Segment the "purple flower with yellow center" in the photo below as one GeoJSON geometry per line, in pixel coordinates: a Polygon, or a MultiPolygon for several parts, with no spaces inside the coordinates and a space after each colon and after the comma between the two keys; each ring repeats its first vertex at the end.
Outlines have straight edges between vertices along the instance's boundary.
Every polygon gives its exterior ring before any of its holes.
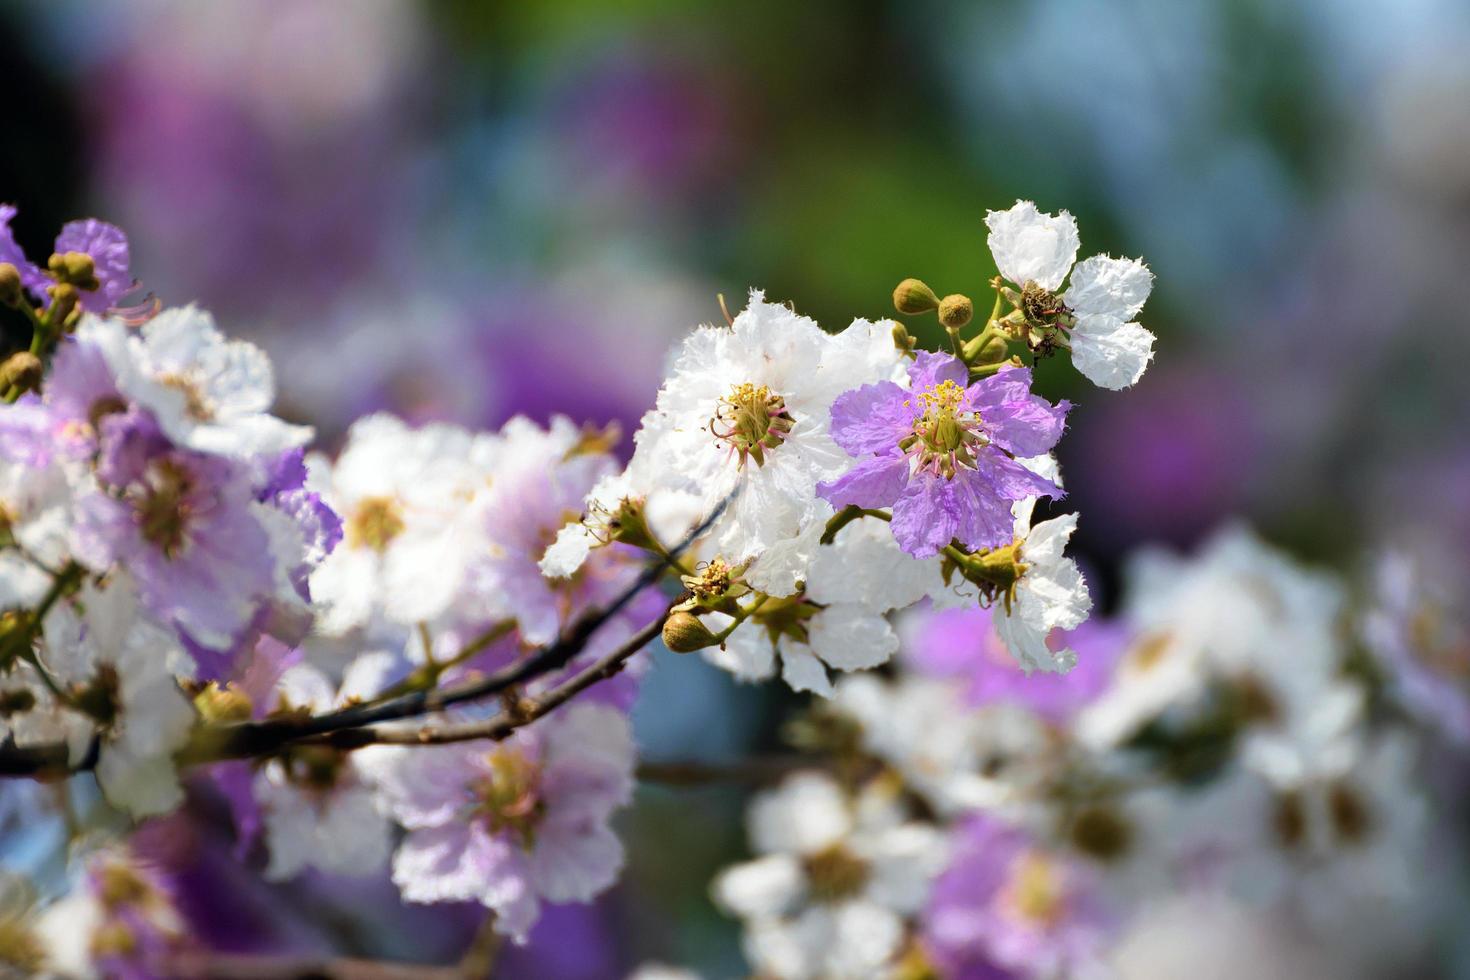
{"type": "Polygon", "coordinates": [[[998,547],[1012,542],[1014,525],[1010,503],[1036,496],[1062,497],[1062,489],[1016,460],[1048,453],[1060,438],[1069,403],[1052,404],[1030,392],[1031,370],[1013,367],[966,386],[967,368],[957,357],[924,351],[909,368],[910,390],[886,380],[841,394],[833,404],[831,434],[839,445],[860,461],[841,478],[817,485],[819,494],[835,506],[892,507],[892,530],[902,550],[916,557],[934,556],[955,539],[969,551],[998,547]]]}
{"type": "Polygon", "coordinates": [[[127,565],[138,581],[144,604],[163,621],[175,625],[197,644],[210,649],[225,649],[236,641],[274,585],[274,565],[268,537],[259,520],[248,471],[236,461],[177,448],[165,438],[150,413],[136,408],[102,420],[102,453],[96,473],[107,489],[86,494],[78,503],[72,550],[80,562],[99,572],[119,563],[127,565]]]}

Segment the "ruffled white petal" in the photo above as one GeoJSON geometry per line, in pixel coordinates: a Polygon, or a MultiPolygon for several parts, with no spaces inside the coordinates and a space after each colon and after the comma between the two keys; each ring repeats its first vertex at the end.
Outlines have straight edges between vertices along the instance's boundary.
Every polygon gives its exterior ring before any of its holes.
{"type": "Polygon", "coordinates": [[[1141,378],[1153,355],[1154,334],[1137,323],[1122,321],[1108,315],[1080,315],[1070,335],[1073,365],[1094,384],[1107,389],[1117,390],[1131,386],[1141,378]]]}
{"type": "Polygon", "coordinates": [[[1052,215],[1039,211],[1032,201],[1019,201],[1007,211],[992,211],[987,214],[986,223],[989,229],[988,243],[1003,278],[1019,286],[1033,282],[1050,291],[1059,288],[1076,258],[1080,240],[1076,222],[1067,211],[1052,215]]]}

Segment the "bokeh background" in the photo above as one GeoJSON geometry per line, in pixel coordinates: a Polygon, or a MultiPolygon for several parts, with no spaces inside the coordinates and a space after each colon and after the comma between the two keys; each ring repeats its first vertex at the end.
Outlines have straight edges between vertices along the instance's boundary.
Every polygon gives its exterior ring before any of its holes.
{"type": "MultiPolygon", "coordinates": [[[[1159,335],[1157,362],[1138,387],[1118,394],[1078,386],[1068,370],[1043,368],[1039,388],[1079,403],[1061,458],[1082,522],[1078,542],[1103,609],[1115,598],[1119,560],[1140,541],[1194,542],[1235,514],[1306,558],[1355,567],[1385,543],[1419,535],[1470,551],[1470,304],[1470,7],[1461,0],[1216,0],[865,0],[435,2],[344,0],[49,2],[0,5],[0,199],[19,204],[18,238],[39,255],[63,220],[96,214],[131,233],[135,275],[169,305],[198,300],[232,333],[261,343],[277,362],[283,415],[315,424],[329,447],[355,416],[379,408],[488,428],[517,413],[635,424],[655,393],[668,345],[756,285],[831,327],[891,315],[890,290],[903,276],[979,296],[992,273],[982,216],[1021,197],[1079,216],[1084,251],[1144,256],[1159,279],[1143,320],[1159,335]]],[[[650,956],[727,976],[740,972],[735,926],[707,902],[708,877],[742,851],[737,790],[648,790],[623,824],[633,857],[630,875],[603,903],[550,915],[529,951],[503,960],[509,977],[609,977],[650,956]]],[[[316,878],[268,889],[234,863],[221,824],[204,814],[160,830],[156,848],[198,881],[190,915],[227,945],[447,960],[464,945],[476,913],[400,908],[391,888],[316,878]]],[[[640,741],[653,758],[725,757],[770,744],[787,703],[698,664],[661,657],[638,715],[640,741]]]]}

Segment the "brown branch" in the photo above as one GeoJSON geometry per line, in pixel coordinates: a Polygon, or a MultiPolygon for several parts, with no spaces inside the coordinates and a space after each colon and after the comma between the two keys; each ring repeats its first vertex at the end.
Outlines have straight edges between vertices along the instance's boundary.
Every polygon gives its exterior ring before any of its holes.
{"type": "Polygon", "coordinates": [[[516,730],[537,720],[588,688],[621,672],[630,658],[659,635],[668,610],[637,632],[623,644],[566,680],[536,697],[518,699],[510,710],[503,711],[486,720],[456,724],[426,725],[418,728],[390,727],[368,727],[352,729],[303,740],[305,744],[321,744],[343,749],[352,749],[375,744],[419,745],[444,744],[482,739],[503,740],[516,730]]]}
{"type": "MultiPolygon", "coordinates": [[[[460,703],[475,701],[516,688],[527,682],[564,667],[583,650],[592,635],[647,588],[657,583],[667,569],[664,562],[650,564],[631,585],[607,606],[585,613],[555,642],[524,659],[492,673],[445,687],[413,692],[377,703],[356,705],[313,717],[271,719],[202,728],[174,759],[181,766],[231,759],[272,756],[293,743],[309,740],[349,746],[373,744],[373,740],[356,742],[353,733],[381,723],[436,713],[460,703]]],[[[65,744],[50,744],[21,748],[11,744],[0,747],[0,777],[60,778],[95,767],[99,748],[95,739],[87,755],[78,765],[70,765],[65,744]]],[[[560,697],[528,720],[532,720],[603,677],[583,673],[541,697],[560,697]],[[564,687],[580,680],[582,684],[561,694],[564,687]]],[[[731,498],[725,499],[667,555],[671,557],[681,554],[720,517],[731,498]]],[[[645,646],[661,629],[662,618],[636,634],[645,646]]],[[[637,652],[623,647],[622,661],[637,652]]],[[[498,735],[466,737],[503,737],[518,724],[498,735]]],[[[620,662],[606,676],[621,670],[620,662]]]]}

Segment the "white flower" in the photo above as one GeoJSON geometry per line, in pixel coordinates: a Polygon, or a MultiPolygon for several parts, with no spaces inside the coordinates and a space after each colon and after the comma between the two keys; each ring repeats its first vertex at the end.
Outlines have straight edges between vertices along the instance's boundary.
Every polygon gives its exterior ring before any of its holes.
{"type": "Polygon", "coordinates": [[[34,606],[50,587],[51,577],[44,568],[58,568],[63,564],[69,535],[71,493],[65,476],[59,466],[35,467],[12,463],[0,456],[0,535],[8,536],[14,543],[0,549],[0,610],[34,606]]]}
{"type": "Polygon", "coordinates": [[[1216,534],[1196,558],[1186,559],[1158,550],[1147,550],[1134,557],[1128,569],[1124,617],[1138,639],[1119,662],[1110,685],[1077,719],[1078,736],[1095,748],[1117,744],[1166,711],[1189,710],[1214,683],[1247,681],[1277,702],[1297,704],[1309,701],[1323,691],[1339,663],[1338,629],[1344,602],[1341,585],[1327,576],[1308,571],[1266,545],[1245,528],[1236,525],[1216,534]]]}
{"type": "Polygon", "coordinates": [[[310,427],[291,425],[269,413],[275,396],[274,372],[266,353],[248,342],[224,339],[210,314],[192,305],[163,311],[145,324],[139,336],[122,337],[125,328],[119,321],[88,318],[78,332],[101,346],[122,393],[152,411],[165,433],[179,445],[198,451],[239,456],[279,452],[307,444],[313,435],[310,427]]]}
{"type": "Polygon", "coordinates": [[[988,242],[1002,277],[1020,287],[1032,284],[1049,294],[1056,294],[1071,271],[1070,286],[1060,298],[1075,319],[1067,331],[1074,364],[1087,378],[1103,388],[1118,389],[1130,386],[1141,377],[1152,355],[1154,335],[1134,321],[1152,289],[1153,275],[1140,260],[1093,256],[1073,266],[1080,241],[1075,221],[1066,210],[1055,216],[1039,211],[1031,201],[1020,201],[1008,210],[987,213],[988,242]]]}
{"type": "MultiPolygon", "coordinates": [[[[748,578],[750,584],[778,598],[766,601],[772,607],[793,603],[809,614],[800,620],[801,629],[773,633],[758,622],[745,623],[735,630],[722,649],[714,646],[703,651],[707,660],[743,679],[762,680],[774,674],[778,653],[783,677],[795,691],[811,691],[829,698],[834,693],[828,670],[850,671],[870,669],[888,661],[898,648],[898,639],[886,617],[886,612],[913,604],[928,595],[956,597],[941,579],[939,560],[917,560],[901,552],[885,522],[865,518],[842,528],[831,545],[818,544],[826,520],[816,521],[798,537],[782,542],[755,563],[748,578]],[[793,595],[797,578],[805,578],[805,592],[793,595]]],[[[726,629],[733,620],[719,613],[705,617],[711,630],[726,629]]]]}
{"type": "Polygon", "coordinates": [[[318,455],[310,458],[308,484],[344,519],[344,539],[310,576],[312,599],[322,608],[318,624],[322,632],[337,635],[372,624],[379,616],[402,626],[430,620],[444,612],[459,592],[469,561],[487,546],[475,509],[488,486],[499,443],[490,435],[474,435],[458,427],[440,423],[413,430],[395,417],[377,414],[358,421],[349,430],[346,446],[334,465],[318,455]]]}
{"type": "MultiPolygon", "coordinates": [[[[271,881],[292,877],[309,866],[337,874],[372,875],[385,865],[390,851],[390,825],[376,807],[374,792],[359,768],[356,755],[328,748],[311,748],[268,763],[256,777],[252,791],[262,810],[271,858],[264,874],[271,881]]],[[[340,690],[334,690],[324,673],[304,663],[285,670],[278,685],[279,699],[289,707],[309,709],[315,715],[379,693],[385,686],[394,657],[376,651],[359,657],[345,674],[340,690]]]]}
{"type": "Polygon", "coordinates": [[[1077,515],[1069,514],[1043,521],[1028,528],[1029,512],[1017,522],[1018,547],[1016,559],[1025,566],[1010,601],[997,600],[993,610],[996,632],[1025,672],[1067,673],[1076,665],[1076,654],[1070,648],[1054,652],[1047,646],[1047,638],[1053,630],[1069,630],[1081,624],[1090,612],[1091,601],[1086,584],[1075,562],[1064,554],[1065,547],[1076,527],[1077,515]]]}
{"type": "MultiPolygon", "coordinates": [[[[93,724],[79,725],[80,713],[67,710],[65,727],[74,763],[85,754],[93,728],[102,741],[95,773],[108,800],[139,818],[169,811],[183,800],[172,755],[185,744],[195,720],[194,709],[179,687],[177,677],[194,675],[194,664],[170,633],[141,617],[136,587],[125,571],[116,571],[102,589],[86,583],[73,600],[56,604],[44,621],[44,665],[64,689],[83,692],[81,702],[94,710],[93,724]]],[[[60,705],[51,705],[52,712],[61,712],[60,705]]],[[[31,714],[44,713],[40,704],[31,714]]]]}
{"type": "Polygon", "coordinates": [[[944,866],[945,848],[939,832],[929,825],[906,822],[903,813],[878,789],[852,801],[828,774],[805,771],[788,777],[777,789],[757,795],[747,815],[751,843],[759,857],[721,872],[713,884],[714,899],[726,910],[746,920],[745,950],[757,972],[784,980],[811,978],[862,978],[880,976],[901,946],[906,920],[924,906],[932,880],[944,866]]]}
{"type": "Polygon", "coordinates": [[[888,332],[877,325],[858,320],[839,336],[828,335],[815,323],[784,306],[766,302],[761,291],[752,290],[749,304],[730,328],[704,326],[687,339],[648,416],[635,460],[655,487],[695,494],[705,515],[729,497],[731,503],[709,531],[713,547],[730,562],[742,562],[803,531],[822,509],[815,491],[817,482],[837,477],[851,461],[829,436],[831,402],[842,392],[897,374],[902,368],[888,332]]]}

